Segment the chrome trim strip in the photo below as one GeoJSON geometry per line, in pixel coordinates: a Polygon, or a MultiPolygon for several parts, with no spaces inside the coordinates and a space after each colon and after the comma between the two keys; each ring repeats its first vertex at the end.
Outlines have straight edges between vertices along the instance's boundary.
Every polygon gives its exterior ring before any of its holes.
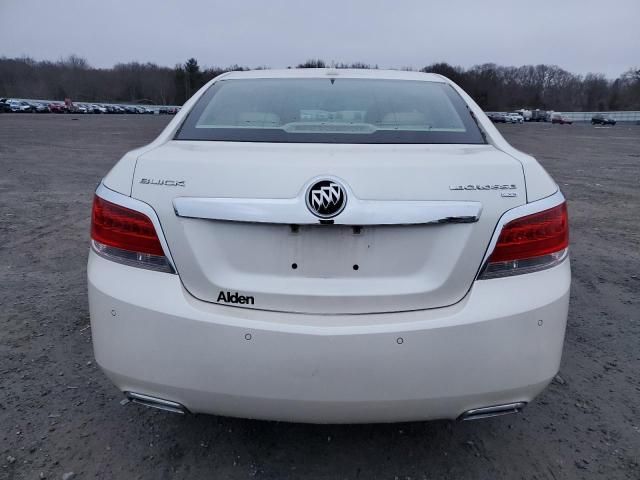
{"type": "Polygon", "coordinates": [[[124,393],[126,398],[127,398],[133,402],[149,407],[158,409],[174,413],[183,414],[187,413],[187,409],[182,404],[175,402],[151,396],[128,391],[124,393]]]}
{"type": "Polygon", "coordinates": [[[460,415],[459,419],[464,421],[480,419],[515,413],[520,413],[526,405],[526,402],[516,402],[512,403],[479,408],[469,410],[460,415]]]}
{"type": "MultiPolygon", "coordinates": [[[[343,212],[332,219],[332,223],[340,225],[396,225],[452,223],[472,223],[478,221],[482,210],[482,204],[478,202],[448,201],[395,201],[361,200],[349,192],[346,206],[343,212]]],[[[178,217],[244,222],[305,225],[303,224],[318,224],[322,220],[311,213],[306,206],[305,199],[301,196],[288,199],[251,199],[180,197],[173,200],[174,211],[178,217]]]]}
{"type": "Polygon", "coordinates": [[[540,212],[557,206],[564,202],[565,198],[559,189],[555,193],[548,197],[520,206],[514,208],[505,212],[499,220],[493,234],[488,248],[482,261],[481,266],[476,277],[479,278],[484,269],[489,258],[495,248],[497,242],[503,226],[509,222],[518,218],[540,212]]]}
{"type": "Polygon", "coordinates": [[[145,214],[150,218],[158,235],[163,251],[174,272],[178,272],[176,268],[167,243],[158,217],[155,211],[149,204],[117,192],[108,188],[101,182],[96,189],[95,194],[107,201],[145,214]]]}

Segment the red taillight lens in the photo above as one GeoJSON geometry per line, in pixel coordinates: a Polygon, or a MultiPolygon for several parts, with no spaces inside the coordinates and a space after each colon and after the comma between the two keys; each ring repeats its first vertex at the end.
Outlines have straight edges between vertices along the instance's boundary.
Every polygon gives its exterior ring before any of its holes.
{"type": "Polygon", "coordinates": [[[494,249],[480,278],[486,278],[532,272],[553,266],[561,262],[565,258],[569,242],[569,236],[568,217],[566,202],[547,210],[516,219],[503,226],[494,249]]]}
{"type": "Polygon", "coordinates": [[[143,213],[110,202],[96,195],[93,202],[91,229],[92,246],[95,252],[104,258],[126,265],[171,273],[176,273],[166,256],[153,223],[149,217],[143,213]]]}
{"type": "Polygon", "coordinates": [[[550,254],[567,248],[569,239],[568,220],[566,202],[556,207],[515,220],[510,222],[503,227],[497,243],[489,261],[497,262],[523,259],[550,254]]]}
{"type": "Polygon", "coordinates": [[[139,212],[117,205],[95,196],[93,204],[91,228],[91,238],[96,241],[108,246],[130,251],[160,256],[164,255],[162,247],[152,222],[147,216],[139,212]]]}

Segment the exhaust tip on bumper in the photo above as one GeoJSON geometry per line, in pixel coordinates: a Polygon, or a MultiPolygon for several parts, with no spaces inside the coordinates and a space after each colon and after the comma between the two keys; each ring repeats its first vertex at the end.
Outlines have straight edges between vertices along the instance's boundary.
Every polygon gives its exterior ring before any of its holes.
{"type": "Polygon", "coordinates": [[[148,407],[179,414],[183,414],[189,413],[186,407],[179,403],[155,397],[128,391],[123,393],[126,398],[135,403],[148,407]]]}
{"type": "Polygon", "coordinates": [[[520,413],[526,404],[526,402],[516,402],[512,403],[492,406],[473,409],[467,411],[460,415],[459,420],[465,421],[470,420],[474,420],[487,418],[510,414],[516,413],[520,413]]]}

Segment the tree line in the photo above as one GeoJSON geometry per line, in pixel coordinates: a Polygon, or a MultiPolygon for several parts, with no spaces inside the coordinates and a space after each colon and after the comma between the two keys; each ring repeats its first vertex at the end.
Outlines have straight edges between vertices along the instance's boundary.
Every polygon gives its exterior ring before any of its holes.
{"type": "MultiPolygon", "coordinates": [[[[75,101],[180,105],[209,80],[227,71],[250,69],[244,66],[214,67],[202,68],[194,57],[172,68],[146,63],[133,62],[116,64],[111,68],[93,68],[84,58],[72,55],[58,61],[37,61],[28,57],[16,58],[0,57],[0,97],[31,98],[58,100],[69,98],[75,101]]],[[[640,110],[640,68],[631,68],[613,81],[598,73],[579,75],[567,71],[555,65],[502,66],[491,63],[465,68],[444,63],[434,63],[419,70],[445,75],[464,88],[486,111],[504,111],[519,108],[536,108],[563,111],[640,110]]],[[[321,59],[311,59],[292,68],[378,68],[378,66],[361,63],[326,63],[321,59]]]]}

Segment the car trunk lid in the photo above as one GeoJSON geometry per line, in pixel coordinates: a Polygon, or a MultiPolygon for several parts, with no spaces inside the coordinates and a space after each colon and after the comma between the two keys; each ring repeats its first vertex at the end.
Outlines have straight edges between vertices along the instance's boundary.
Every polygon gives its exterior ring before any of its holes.
{"type": "Polygon", "coordinates": [[[518,161],[488,145],[366,145],[290,144],[172,141],[139,157],[133,181],[132,196],[150,204],[156,210],[183,285],[194,297],[208,302],[275,311],[325,314],[390,312],[434,308],[451,305],[462,299],[472,285],[499,217],[507,210],[526,202],[522,167],[518,161]],[[313,182],[327,179],[343,186],[348,200],[344,211],[324,224],[310,212],[305,199],[313,182]]]}

